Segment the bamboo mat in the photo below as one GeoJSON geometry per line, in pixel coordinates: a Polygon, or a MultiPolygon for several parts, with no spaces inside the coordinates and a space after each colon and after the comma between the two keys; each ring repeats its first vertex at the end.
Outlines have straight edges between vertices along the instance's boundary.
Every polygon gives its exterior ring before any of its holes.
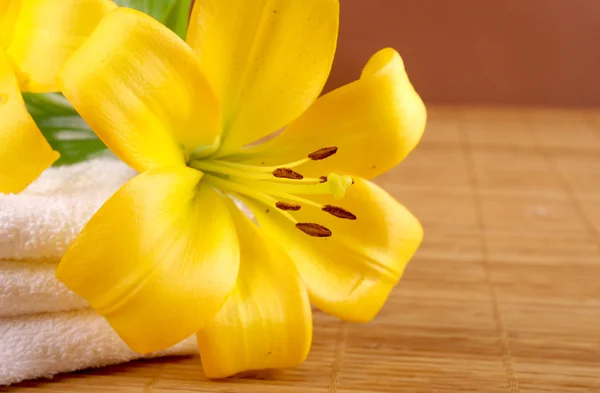
{"type": "Polygon", "coordinates": [[[23,392],[247,392],[313,393],[320,392],[407,392],[416,393],[461,392],[520,393],[545,392],[600,393],[600,111],[435,107],[430,109],[430,122],[422,144],[401,166],[377,180],[422,219],[427,238],[383,312],[372,323],[364,325],[346,324],[319,312],[315,316],[314,346],[307,362],[299,368],[259,375],[259,379],[233,379],[221,382],[205,381],[198,357],[135,362],[123,365],[61,376],[52,380],[24,383],[7,390],[23,392]]]}

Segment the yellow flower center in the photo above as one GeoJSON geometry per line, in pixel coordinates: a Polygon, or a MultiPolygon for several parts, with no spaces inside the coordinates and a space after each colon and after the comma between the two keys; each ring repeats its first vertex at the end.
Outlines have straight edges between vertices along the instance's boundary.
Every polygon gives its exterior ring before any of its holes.
{"type": "Polygon", "coordinates": [[[299,211],[304,206],[312,206],[341,219],[355,220],[356,216],[350,212],[340,207],[331,205],[323,205],[299,195],[331,195],[338,200],[343,198],[348,188],[354,183],[350,176],[333,173],[317,178],[307,178],[293,169],[309,161],[318,161],[328,158],[337,152],[337,147],[325,147],[309,154],[306,158],[296,161],[276,166],[251,165],[224,160],[206,158],[200,159],[193,159],[187,164],[192,168],[198,169],[204,173],[204,180],[224,192],[236,195],[252,198],[276,209],[293,223],[299,229],[310,236],[321,237],[328,237],[332,234],[330,230],[324,226],[317,223],[308,223],[298,222],[288,211],[299,211]]]}

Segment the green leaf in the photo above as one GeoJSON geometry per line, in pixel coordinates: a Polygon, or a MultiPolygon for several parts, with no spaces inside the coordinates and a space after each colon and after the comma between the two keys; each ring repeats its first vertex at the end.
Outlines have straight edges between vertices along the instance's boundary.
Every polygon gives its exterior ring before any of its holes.
{"type": "Polygon", "coordinates": [[[185,40],[186,38],[189,21],[190,13],[193,0],[176,0],[176,4],[175,4],[165,22],[165,25],[185,40]]]}
{"type": "Polygon", "coordinates": [[[162,23],[164,23],[169,15],[175,4],[178,0],[115,0],[115,3],[120,6],[125,7],[132,8],[138,10],[147,14],[151,16],[162,23]]]}
{"type": "Polygon", "coordinates": [[[47,140],[54,150],[59,151],[61,155],[58,161],[53,165],[56,166],[67,165],[88,160],[108,152],[106,146],[95,136],[88,139],[71,139],[73,135],[64,134],[63,136],[57,135],[59,138],[48,137],[47,140]]]}
{"type": "Polygon", "coordinates": [[[53,114],[72,115],[77,113],[73,107],[63,95],[58,93],[47,93],[41,94],[27,93],[23,93],[23,96],[29,111],[32,115],[47,113],[53,114]]]}
{"type": "Polygon", "coordinates": [[[51,146],[62,155],[54,165],[57,166],[85,161],[95,156],[105,153],[107,148],[75,110],[65,97],[57,93],[47,93],[43,94],[23,93],[24,100],[32,117],[51,146]]]}

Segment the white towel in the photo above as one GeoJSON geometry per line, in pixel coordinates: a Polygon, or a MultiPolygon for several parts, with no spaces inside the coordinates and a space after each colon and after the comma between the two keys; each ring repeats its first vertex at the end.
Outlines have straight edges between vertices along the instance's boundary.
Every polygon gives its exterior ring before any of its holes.
{"type": "Polygon", "coordinates": [[[77,311],[49,314],[40,314],[27,317],[7,318],[0,318],[0,385],[7,385],[30,379],[53,376],[59,373],[94,367],[100,367],[130,361],[134,359],[178,355],[189,355],[197,353],[195,337],[191,337],[169,349],[143,356],[133,352],[124,344],[104,319],[89,309],[77,311]]]}
{"type": "Polygon", "coordinates": [[[87,302],[79,296],[72,292],[55,277],[57,263],[13,261],[0,261],[0,318],[50,312],[64,311],[88,307],[87,302]]]}
{"type": "MultiPolygon", "coordinates": [[[[55,272],[58,262],[68,247],[89,219],[102,204],[107,199],[123,184],[135,175],[134,171],[114,157],[105,157],[74,165],[49,169],[20,195],[0,195],[0,318],[46,312],[54,312],[72,310],[87,307],[87,302],[69,290],[55,278],[55,272]]],[[[252,216],[251,212],[243,205],[238,205],[247,215],[252,216]]]]}
{"type": "Polygon", "coordinates": [[[111,157],[104,157],[70,166],[52,168],[46,171],[22,193],[17,195],[0,194],[0,260],[41,260],[58,262],[68,247],[89,219],[97,210],[122,184],[135,175],[135,172],[123,163],[111,157]]]}
{"type": "Polygon", "coordinates": [[[134,171],[125,164],[113,157],[103,157],[74,165],[49,169],[23,192],[17,195],[8,195],[0,194],[0,317],[27,315],[35,313],[64,311],[86,307],[87,303],[69,290],[55,278],[55,272],[58,262],[70,244],[93,214],[122,184],[135,175],[134,171]]]}
{"type": "MultiPolygon", "coordinates": [[[[70,244],[96,210],[125,182],[135,175],[134,171],[115,158],[101,158],[67,167],[51,168],[19,195],[0,195],[0,386],[29,379],[52,376],[58,373],[125,362],[143,357],[129,349],[103,318],[86,307],[85,301],[70,291],[55,278],[55,270],[58,262],[70,244]],[[48,313],[47,312],[80,309],[75,311],[48,313]]],[[[167,350],[148,356],[182,355],[196,353],[196,345],[193,337],[167,350]]]]}

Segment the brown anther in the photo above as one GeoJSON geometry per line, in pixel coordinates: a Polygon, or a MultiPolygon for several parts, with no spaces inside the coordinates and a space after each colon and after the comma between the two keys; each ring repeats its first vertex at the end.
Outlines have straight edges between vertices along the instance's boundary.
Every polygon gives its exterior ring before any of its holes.
{"type": "Polygon", "coordinates": [[[309,154],[308,157],[312,160],[322,160],[327,158],[331,156],[337,152],[338,148],[334,146],[332,147],[328,147],[322,148],[316,151],[309,154]]]}
{"type": "Polygon", "coordinates": [[[278,168],[272,172],[273,176],[277,177],[278,178],[283,178],[297,180],[303,179],[303,176],[299,173],[292,170],[288,168],[278,168]]]}
{"type": "Polygon", "coordinates": [[[336,217],[344,219],[352,220],[356,220],[357,218],[354,214],[340,207],[330,205],[326,205],[321,209],[324,211],[336,217]]]}
{"type": "Polygon", "coordinates": [[[293,203],[280,202],[276,202],[276,207],[279,209],[286,211],[297,211],[301,209],[301,205],[293,203]]]}
{"type": "Polygon", "coordinates": [[[332,234],[331,230],[321,225],[314,223],[296,223],[296,227],[305,233],[311,236],[316,237],[330,237],[332,234]]]}
{"type": "Polygon", "coordinates": [[[320,183],[323,183],[327,182],[327,176],[320,176],[320,183]]]}

